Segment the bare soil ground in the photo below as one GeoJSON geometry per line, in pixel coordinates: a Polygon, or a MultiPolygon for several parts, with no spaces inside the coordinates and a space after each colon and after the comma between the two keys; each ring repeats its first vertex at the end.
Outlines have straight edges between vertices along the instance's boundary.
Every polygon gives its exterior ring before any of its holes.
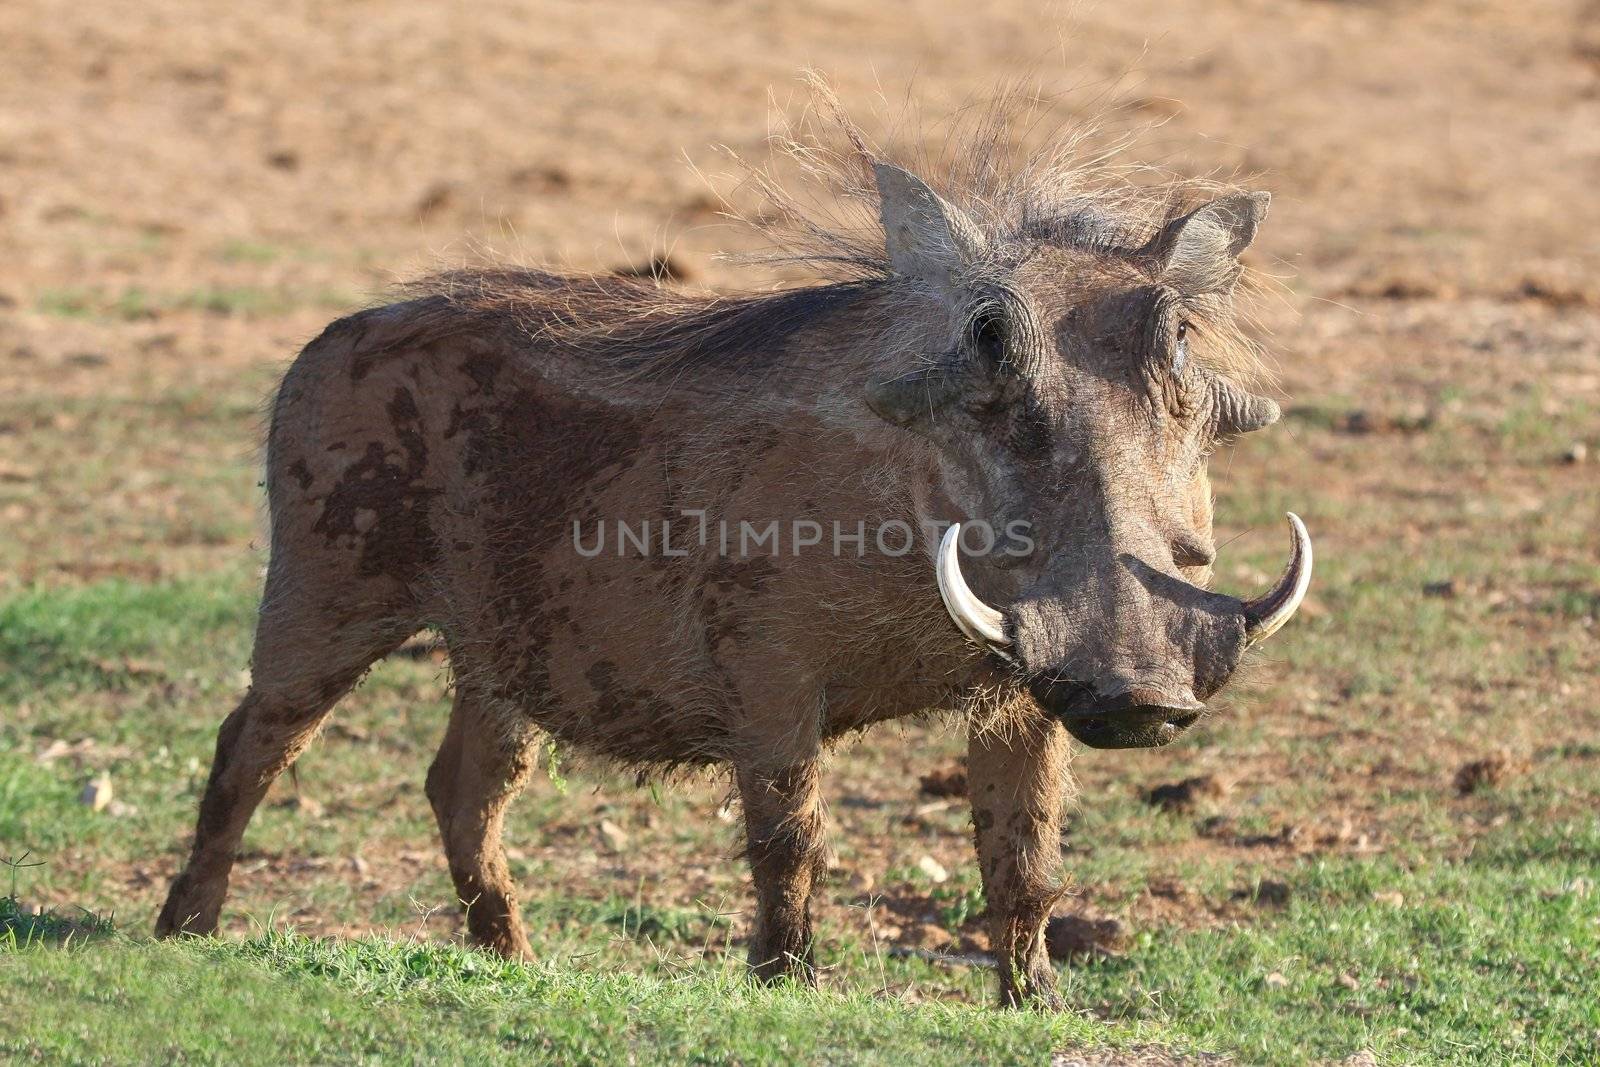
{"type": "MultiPolygon", "coordinates": [[[[1068,846],[1079,889],[1065,911],[1138,931],[1252,923],[1271,915],[1282,881],[1322,857],[1388,855],[1416,865],[1470,853],[1481,835],[1512,821],[1592,817],[1600,736],[1600,13],[1593,3],[1419,0],[1132,0],[1041,12],[1023,3],[501,2],[229,5],[153,0],[134,6],[8,0],[0,25],[0,599],[182,583],[246,604],[262,556],[253,465],[259,405],[289,357],[327,321],[419,271],[490,257],[612,270],[668,255],[685,285],[746,288],[784,281],[712,258],[753,238],[719,219],[717,191],[749,209],[712,143],[761,159],[771,113],[802,106],[797,70],[815,64],[886,143],[914,149],[928,128],[902,105],[937,119],[1022,69],[1052,92],[1050,122],[1103,112],[1159,123],[1132,156],[1186,173],[1239,173],[1276,196],[1253,263],[1283,282],[1260,316],[1289,416],[1281,426],[1216,459],[1221,585],[1258,589],[1282,557],[1281,511],[1298,510],[1316,537],[1320,572],[1303,617],[1276,642],[1244,691],[1190,742],[1158,753],[1083,753],[1068,846]]],[[[460,928],[420,790],[444,720],[442,663],[425,651],[378,670],[258,820],[229,911],[235,930],[271,914],[314,932],[460,928]]],[[[111,910],[133,927],[151,920],[181,848],[212,732],[236,694],[249,617],[226,619],[159,656],[74,665],[102,680],[52,696],[47,669],[15,660],[0,743],[70,789],[107,770],[131,806],[51,850],[39,897],[111,910]]],[[[718,779],[655,789],[561,765],[534,783],[509,832],[537,926],[613,923],[622,937],[681,955],[733,949],[745,921],[744,881],[718,779]]],[[[829,785],[837,863],[819,925],[879,950],[983,950],[962,798],[922,793],[918,779],[959,760],[955,730],[921,725],[879,730],[839,752],[829,785]],[[953,873],[934,882],[923,857],[953,873]]],[[[910,996],[983,997],[983,976],[908,982],[910,996]]],[[[38,809],[20,815],[33,840],[0,840],[0,856],[49,840],[38,809]]]]}

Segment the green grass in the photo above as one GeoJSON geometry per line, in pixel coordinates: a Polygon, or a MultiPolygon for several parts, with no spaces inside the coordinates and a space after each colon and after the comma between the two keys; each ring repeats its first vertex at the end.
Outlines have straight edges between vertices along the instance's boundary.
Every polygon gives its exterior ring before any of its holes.
{"type": "Polygon", "coordinates": [[[1063,972],[1063,987],[1073,1011],[1057,1016],[997,1012],[973,1005],[917,1003],[881,991],[930,964],[903,960],[877,974],[861,947],[825,951],[825,990],[761,989],[743,980],[736,953],[672,953],[662,947],[708,935],[701,916],[583,907],[564,917],[581,933],[536,947],[537,965],[509,963],[449,945],[390,939],[311,939],[273,928],[240,941],[148,942],[111,934],[94,916],[17,918],[14,901],[0,901],[0,987],[32,992],[8,1010],[0,1051],[17,1055],[128,1062],[183,1055],[204,1063],[235,1055],[340,1060],[610,1062],[889,1063],[1041,1062],[1053,1049],[1143,1042],[1232,1053],[1248,1063],[1291,1064],[1338,1059],[1365,1047],[1385,1062],[1579,1064],[1600,1041],[1600,1006],[1589,986],[1600,963],[1600,819],[1553,826],[1507,826],[1458,861],[1408,868],[1389,859],[1318,861],[1300,868],[1284,909],[1245,927],[1202,931],[1143,930],[1119,958],[1063,972]],[[620,940],[644,941],[655,949],[653,965],[627,968],[620,940]]]}
{"type": "Polygon", "coordinates": [[[327,941],[272,931],[243,942],[140,943],[118,938],[60,949],[39,940],[8,952],[0,940],[0,988],[27,989],[28,995],[9,1005],[0,1032],[0,1054],[67,1062],[184,1062],[211,1063],[354,1062],[623,1064],[632,1063],[749,1063],[967,1064],[978,1054],[991,1063],[1044,1062],[1054,1050],[1114,1039],[1127,1041],[1132,1029],[1107,1027],[1074,1015],[1004,1014],[968,1005],[914,1004],[864,991],[841,993],[759,988],[730,969],[666,977],[610,972],[593,960],[514,965],[449,946],[379,940],[327,941]]]}
{"type": "Polygon", "coordinates": [[[1159,930],[1143,931],[1126,957],[1073,975],[1071,998],[1119,1019],[1151,1019],[1196,1037],[1226,1036],[1222,1044],[1248,1062],[1292,1064],[1311,1058],[1337,1059],[1355,1049],[1371,1048],[1382,1062],[1476,1063],[1485,1062],[1584,1063],[1600,1043],[1600,1002],[1592,994],[1592,977],[1600,967],[1600,890],[1592,881],[1600,862],[1600,819],[1552,827],[1521,827],[1488,839],[1459,863],[1431,863],[1411,870],[1390,861],[1312,863],[1292,881],[1292,895],[1283,915],[1262,924],[1175,936],[1159,930]]]}
{"type": "Polygon", "coordinates": [[[235,583],[183,582],[156,585],[114,580],[63,590],[32,590],[0,603],[0,702],[60,694],[66,696],[86,691],[123,692],[148,685],[150,678],[181,678],[227,651],[238,661],[242,637],[253,623],[255,594],[235,583]]]}
{"type": "Polygon", "coordinates": [[[113,934],[113,925],[108,919],[82,909],[79,914],[63,914],[53,909],[24,908],[15,895],[17,875],[44,865],[27,853],[15,858],[0,857],[0,865],[10,870],[11,890],[4,896],[0,896],[0,953],[19,951],[46,945],[65,947],[77,941],[113,934]]]}

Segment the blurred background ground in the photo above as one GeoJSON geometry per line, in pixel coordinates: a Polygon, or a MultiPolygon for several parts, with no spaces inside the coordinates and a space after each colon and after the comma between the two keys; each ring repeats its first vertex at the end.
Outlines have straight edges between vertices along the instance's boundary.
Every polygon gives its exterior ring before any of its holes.
{"type": "MultiPolygon", "coordinates": [[[[1283,282],[1259,315],[1288,413],[1283,425],[1216,458],[1221,585],[1240,592],[1267,582],[1283,554],[1282,510],[1302,513],[1318,541],[1313,597],[1242,695],[1193,739],[1161,753],[1083,753],[1067,844],[1078,891],[1063,908],[1104,961],[1070,974],[1074,1005],[1113,1020],[1149,1021],[1249,1058],[1386,1047],[1451,1059],[1450,1038],[1551,1056],[1600,1035],[1600,1019],[1567,998],[1569,976],[1595,972],[1597,898],[1582,885],[1596,864],[1600,697],[1600,7],[1586,3],[1204,0],[1084,4],[1043,11],[1023,3],[429,3],[123,4],[9,0],[0,18],[0,854],[43,857],[18,894],[41,905],[86,905],[144,930],[181,853],[215,727],[241,685],[261,548],[256,461],[260,403],[293,353],[327,322],[417,272],[488,257],[624,270],[667,256],[684,285],[745,288],[787,281],[712,258],[753,240],[718,217],[719,196],[753,209],[713,144],[761,159],[774,114],[803,107],[799,69],[816,66],[884,144],[912,151],[934,121],[1023,70],[1046,90],[1049,123],[1105,112],[1156,125],[1131,157],[1188,173],[1240,174],[1275,197],[1252,263],[1283,282]],[[1460,991],[1509,984],[1532,994],[1457,1008],[1460,991]],[[108,775],[115,799],[96,808],[79,791],[108,775]]],[[[256,820],[226,918],[235,933],[272,918],[308,932],[457,934],[460,923],[420,788],[446,709],[442,662],[425,650],[377,670],[256,820]]],[[[552,955],[648,971],[738,952],[748,904],[721,780],[656,790],[566,767],[533,783],[508,831],[536,937],[552,955]]],[[[914,998],[984,999],[988,975],[924,955],[985,949],[963,801],[922,776],[959,769],[960,737],[946,726],[884,728],[841,750],[829,783],[837,866],[819,910],[836,984],[914,998]]]]}

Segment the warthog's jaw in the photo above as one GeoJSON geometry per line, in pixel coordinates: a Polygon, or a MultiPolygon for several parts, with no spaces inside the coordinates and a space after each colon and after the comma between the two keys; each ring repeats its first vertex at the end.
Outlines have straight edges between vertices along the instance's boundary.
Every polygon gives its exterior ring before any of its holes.
{"type": "MultiPolygon", "coordinates": [[[[1108,690],[1092,682],[1041,674],[1030,683],[1030,690],[1046,712],[1059,719],[1073,736],[1094,748],[1160,747],[1177,739],[1201,717],[1206,706],[1190,692],[1177,692],[1149,685],[1122,683],[1108,690]]],[[[1264,596],[1245,601],[1234,601],[1245,644],[1228,657],[1233,664],[1244,649],[1265,640],[1287,623],[1301,605],[1309,586],[1313,561],[1312,544],[1302,520],[1290,512],[1291,558],[1281,578],[1264,596]]],[[[969,640],[1008,660],[1014,660],[1014,640],[1007,630],[1004,614],[980,600],[965,582],[959,563],[959,523],[947,529],[936,558],[937,583],[945,606],[955,624],[969,640]]]]}

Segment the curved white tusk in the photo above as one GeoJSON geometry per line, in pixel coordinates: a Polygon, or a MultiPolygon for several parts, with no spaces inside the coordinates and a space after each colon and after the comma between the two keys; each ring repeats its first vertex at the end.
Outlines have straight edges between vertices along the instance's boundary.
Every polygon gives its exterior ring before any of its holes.
{"type": "Polygon", "coordinates": [[[1005,632],[1003,614],[982,602],[970,589],[961,574],[959,559],[959,539],[961,526],[958,522],[949,528],[943,538],[936,557],[936,573],[939,591],[946,609],[958,627],[972,641],[1001,648],[1008,647],[1011,643],[1005,632]]]}
{"type": "Polygon", "coordinates": [[[1247,640],[1253,645],[1271,636],[1295,614],[1307,591],[1312,573],[1313,557],[1311,541],[1303,523],[1295,513],[1287,513],[1292,539],[1292,554],[1288,566],[1275,586],[1266,595],[1243,603],[1247,640]]]}

